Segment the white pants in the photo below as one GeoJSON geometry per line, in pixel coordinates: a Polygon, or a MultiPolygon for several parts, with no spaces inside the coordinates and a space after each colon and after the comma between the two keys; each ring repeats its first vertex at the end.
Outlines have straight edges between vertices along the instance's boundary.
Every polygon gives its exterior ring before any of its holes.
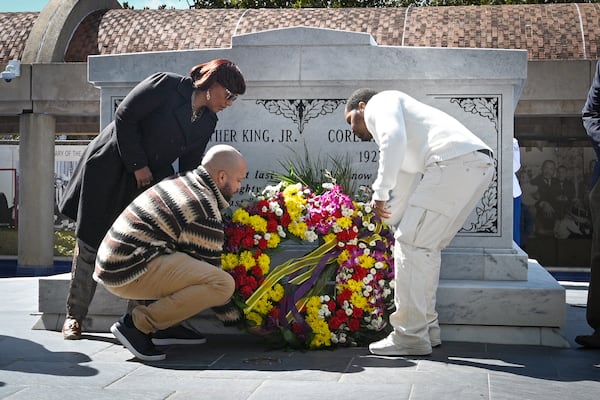
{"type": "Polygon", "coordinates": [[[435,308],[441,261],[441,250],[450,243],[490,184],[494,174],[493,160],[488,156],[479,152],[473,152],[457,158],[429,165],[420,181],[405,200],[395,204],[401,209],[391,210],[393,214],[401,216],[395,232],[396,243],[394,252],[395,270],[395,302],[396,310],[390,317],[390,322],[394,329],[392,337],[396,344],[407,347],[419,348],[431,346],[430,333],[439,341],[439,330],[438,315],[435,308]]]}

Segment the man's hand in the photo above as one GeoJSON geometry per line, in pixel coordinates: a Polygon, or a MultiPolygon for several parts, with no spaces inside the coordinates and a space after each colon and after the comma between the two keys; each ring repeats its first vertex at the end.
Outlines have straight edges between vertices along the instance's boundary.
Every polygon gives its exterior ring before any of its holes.
{"type": "Polygon", "coordinates": [[[390,211],[386,209],[386,201],[378,200],[372,200],[370,204],[371,208],[372,208],[374,213],[383,219],[389,218],[391,217],[391,213],[390,211]]]}

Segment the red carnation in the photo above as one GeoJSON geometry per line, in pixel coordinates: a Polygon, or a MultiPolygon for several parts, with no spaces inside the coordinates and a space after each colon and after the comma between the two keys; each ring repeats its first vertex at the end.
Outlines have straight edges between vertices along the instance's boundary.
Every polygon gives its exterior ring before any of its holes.
{"type": "Polygon", "coordinates": [[[267,248],[268,241],[262,237],[258,240],[258,245],[259,249],[263,250],[267,248]]]}
{"type": "Polygon", "coordinates": [[[363,309],[358,307],[354,307],[353,310],[353,316],[356,318],[360,319],[363,317],[364,313],[363,309]]]}
{"type": "Polygon", "coordinates": [[[338,294],[337,299],[337,300],[339,304],[343,304],[345,300],[349,302],[352,295],[352,291],[348,289],[344,289],[341,293],[338,294]]]}
{"type": "Polygon", "coordinates": [[[353,318],[349,320],[348,325],[350,331],[358,331],[360,328],[360,321],[358,320],[359,319],[353,318]]]}
{"type": "Polygon", "coordinates": [[[278,320],[280,316],[280,308],[278,307],[273,307],[270,312],[269,314],[273,319],[278,320]]]}
{"type": "Polygon", "coordinates": [[[348,317],[344,309],[338,309],[335,314],[335,317],[340,319],[342,323],[346,322],[348,319],[348,317]]]}
{"type": "Polygon", "coordinates": [[[254,291],[250,286],[246,285],[239,288],[239,291],[242,296],[245,300],[249,298],[253,293],[254,291]]]}
{"type": "Polygon", "coordinates": [[[270,218],[267,222],[267,231],[270,232],[275,232],[277,231],[278,223],[276,219],[270,218]]]}
{"type": "Polygon", "coordinates": [[[254,240],[252,236],[247,236],[242,239],[241,244],[244,248],[248,249],[253,247],[254,245],[254,240]]]}
{"type": "Polygon", "coordinates": [[[337,304],[335,303],[336,302],[331,300],[327,302],[327,305],[330,312],[334,312],[336,310],[337,306],[337,304]]]}
{"type": "Polygon", "coordinates": [[[262,277],[263,273],[261,268],[259,266],[255,266],[250,269],[250,272],[254,277],[258,278],[262,277]]]}
{"type": "Polygon", "coordinates": [[[341,319],[337,317],[332,317],[334,318],[331,318],[328,324],[330,330],[333,331],[339,329],[342,324],[343,323],[341,319]]]}

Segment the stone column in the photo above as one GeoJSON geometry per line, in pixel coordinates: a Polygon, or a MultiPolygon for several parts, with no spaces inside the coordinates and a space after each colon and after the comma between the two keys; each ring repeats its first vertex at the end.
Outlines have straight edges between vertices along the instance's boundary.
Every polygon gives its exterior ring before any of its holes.
{"type": "Polygon", "coordinates": [[[54,232],[53,224],[54,206],[54,156],[55,118],[51,115],[29,113],[20,115],[19,175],[18,210],[19,221],[18,234],[18,260],[17,275],[38,275],[46,273],[53,268],[54,232]]]}

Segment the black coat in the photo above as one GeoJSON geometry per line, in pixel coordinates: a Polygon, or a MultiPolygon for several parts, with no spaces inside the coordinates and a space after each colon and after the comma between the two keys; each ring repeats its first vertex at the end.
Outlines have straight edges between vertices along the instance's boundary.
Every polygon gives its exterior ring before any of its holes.
{"type": "Polygon", "coordinates": [[[583,124],[595,150],[597,160],[592,175],[591,187],[597,182],[600,175],[600,163],[597,161],[600,160],[600,61],[596,63],[596,69],[592,84],[589,90],[586,102],[582,111],[583,117],[583,124]]]}
{"type": "Polygon", "coordinates": [[[134,171],[147,166],[151,169],[155,183],[174,173],[172,163],[179,157],[179,172],[191,170],[199,166],[206,147],[218,120],[216,114],[206,108],[200,117],[192,122],[191,98],[193,89],[191,78],[171,73],[156,73],[139,83],[123,100],[116,111],[115,118],[86,148],[66,188],[59,206],[61,213],[77,221],[76,236],[88,245],[98,248],[99,244],[115,219],[142,190],[137,189],[134,171]]]}

